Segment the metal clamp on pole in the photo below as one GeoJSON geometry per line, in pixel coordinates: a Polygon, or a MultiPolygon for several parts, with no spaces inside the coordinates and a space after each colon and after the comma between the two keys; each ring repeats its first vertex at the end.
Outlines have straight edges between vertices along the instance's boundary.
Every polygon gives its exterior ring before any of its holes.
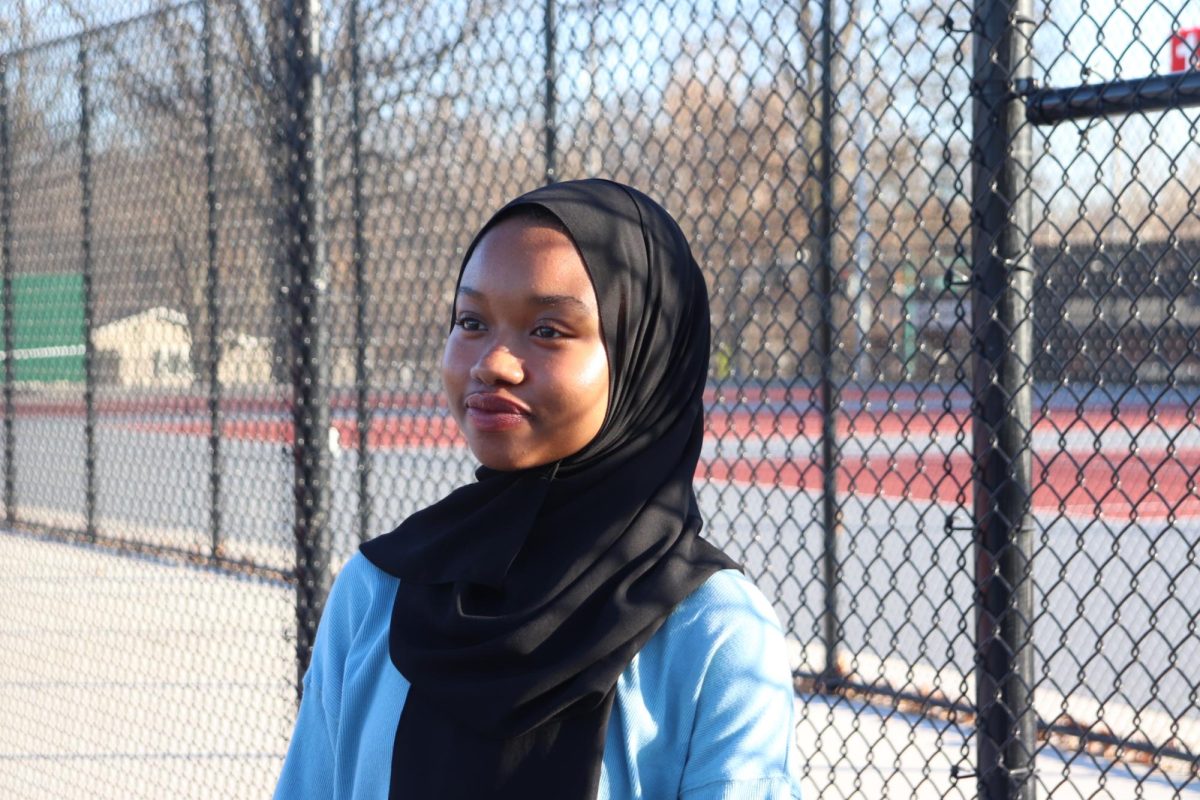
{"type": "MultiPolygon", "coordinates": [[[[973,768],[969,767],[965,767],[955,764],[950,767],[950,777],[952,782],[980,777],[979,772],[973,768]]],[[[1017,770],[1010,770],[1008,774],[1012,777],[1018,778],[1033,774],[1031,767],[1017,770]]]]}
{"type": "Polygon", "coordinates": [[[978,777],[978,772],[969,767],[964,768],[957,764],[950,766],[950,777],[952,782],[978,777]]]}

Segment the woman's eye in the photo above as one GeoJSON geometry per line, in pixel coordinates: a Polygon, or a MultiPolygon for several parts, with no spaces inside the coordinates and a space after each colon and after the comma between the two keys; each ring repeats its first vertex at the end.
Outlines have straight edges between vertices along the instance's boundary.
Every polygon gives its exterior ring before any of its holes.
{"type": "Polygon", "coordinates": [[[540,338],[558,338],[562,336],[561,332],[550,326],[546,325],[542,325],[536,327],[533,331],[533,336],[540,338]]]}
{"type": "Polygon", "coordinates": [[[482,323],[477,319],[470,317],[460,317],[455,324],[465,331],[478,331],[483,329],[482,323]]]}

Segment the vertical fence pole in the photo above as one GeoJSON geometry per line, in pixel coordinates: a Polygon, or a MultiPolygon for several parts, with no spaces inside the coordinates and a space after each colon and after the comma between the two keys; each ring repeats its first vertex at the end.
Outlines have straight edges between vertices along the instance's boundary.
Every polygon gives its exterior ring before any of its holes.
{"type": "Polygon", "coordinates": [[[358,502],[358,541],[366,541],[370,534],[371,516],[370,479],[371,465],[368,447],[371,418],[369,407],[367,352],[369,337],[367,318],[367,298],[365,268],[366,258],[366,244],[364,232],[365,211],[363,198],[361,102],[361,64],[359,20],[360,12],[358,0],[351,0],[349,10],[350,82],[350,117],[353,247],[352,251],[355,310],[355,360],[358,502]]]}
{"type": "Polygon", "coordinates": [[[3,392],[4,440],[4,472],[3,497],[6,523],[11,524],[16,520],[15,497],[15,413],[14,392],[15,366],[12,243],[12,166],[8,79],[8,58],[3,56],[0,60],[0,263],[3,269],[0,301],[3,311],[4,384],[3,392]]]}
{"type": "Polygon", "coordinates": [[[79,40],[78,68],[80,114],[79,134],[82,231],[81,247],[84,314],[84,368],[85,440],[85,530],[88,537],[95,542],[97,534],[95,523],[96,481],[95,402],[94,357],[92,338],[94,315],[92,284],[93,258],[91,148],[91,115],[89,86],[88,37],[85,33],[79,40]]]}
{"type": "Polygon", "coordinates": [[[297,596],[297,692],[310,660],[317,625],[330,582],[328,511],[329,408],[324,368],[328,279],[323,232],[324,197],[323,192],[322,67],[319,0],[281,0],[286,99],[283,125],[289,198],[285,199],[288,237],[284,254],[292,279],[289,287],[292,360],[294,489],[297,596]]]}
{"type": "Polygon", "coordinates": [[[545,158],[546,162],[545,173],[545,184],[554,183],[557,179],[556,108],[556,94],[555,90],[556,74],[556,38],[555,5],[554,0],[545,0],[544,12],[545,60],[544,74],[545,84],[545,158]]]}
{"type": "MultiPolygon", "coordinates": [[[[869,216],[871,203],[867,182],[869,141],[864,124],[856,124],[854,136],[858,157],[851,189],[857,226],[854,231],[852,248],[854,269],[847,287],[848,300],[852,305],[852,313],[855,324],[855,356],[850,363],[850,372],[861,380],[866,381],[870,368],[870,351],[867,347],[874,313],[870,297],[870,269],[871,265],[869,216]]],[[[866,90],[859,84],[856,88],[860,93],[860,97],[864,97],[866,90]]]]}
{"type": "Polygon", "coordinates": [[[218,253],[218,202],[216,182],[216,148],[212,50],[213,44],[212,15],[212,0],[204,0],[203,7],[203,112],[205,135],[205,158],[207,222],[207,263],[205,290],[208,320],[208,406],[210,422],[209,440],[210,460],[209,488],[210,492],[210,552],[213,558],[221,556],[221,427],[219,365],[221,354],[220,339],[218,253]]]}
{"type": "Polygon", "coordinates": [[[973,441],[975,464],[974,483],[978,786],[980,800],[1033,800],[1036,718],[1032,703],[1033,659],[1031,624],[1033,609],[1031,568],[1032,536],[1030,513],[1032,364],[1032,200],[1030,184],[1032,134],[1019,93],[1031,76],[1030,37],[1033,27],[1031,0],[976,0],[973,94],[972,198],[974,369],[973,441]]]}
{"type": "Polygon", "coordinates": [[[820,682],[830,688],[842,678],[837,662],[840,639],[840,625],[838,619],[838,587],[839,573],[837,545],[841,520],[837,500],[837,471],[839,467],[839,449],[836,437],[836,415],[840,400],[835,373],[834,275],[833,230],[833,115],[834,93],[832,76],[834,45],[832,0],[822,0],[822,18],[820,38],[822,68],[820,134],[818,176],[821,197],[816,211],[815,232],[818,248],[817,280],[820,305],[820,325],[818,341],[820,364],[819,396],[822,409],[821,447],[823,472],[822,509],[823,533],[822,567],[824,600],[822,615],[822,639],[826,654],[820,682]]]}

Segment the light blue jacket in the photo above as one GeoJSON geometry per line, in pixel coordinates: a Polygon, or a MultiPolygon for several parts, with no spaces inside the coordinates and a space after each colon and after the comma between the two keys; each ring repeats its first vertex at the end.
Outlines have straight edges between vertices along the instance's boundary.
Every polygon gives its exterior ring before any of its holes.
{"type": "MultiPolygon", "coordinates": [[[[621,675],[608,730],[599,789],[599,800],[795,800],[799,799],[798,756],[793,743],[794,692],[779,624],[768,602],[751,582],[736,571],[717,572],[677,608],[621,675]]],[[[409,684],[391,663],[388,652],[388,629],[397,582],[358,554],[348,562],[334,584],[321,621],[295,730],[274,797],[284,800],[351,799],[387,800],[394,736],[409,684]]]]}

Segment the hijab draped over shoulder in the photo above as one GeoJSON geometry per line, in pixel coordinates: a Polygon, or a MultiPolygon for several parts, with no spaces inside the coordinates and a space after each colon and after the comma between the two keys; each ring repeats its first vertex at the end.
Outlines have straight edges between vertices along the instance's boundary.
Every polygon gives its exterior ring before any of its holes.
{"type": "Polygon", "coordinates": [[[702,524],[692,483],[703,440],[703,396],[709,356],[710,324],[705,282],[679,226],[662,207],[638,191],[614,182],[593,179],[554,184],[531,191],[506,205],[478,233],[462,262],[464,266],[481,238],[500,221],[537,207],[559,219],[577,246],[596,292],[610,375],[608,415],[596,437],[581,451],[555,464],[510,473],[480,467],[477,480],[407,518],[397,529],[362,545],[363,554],[380,569],[399,578],[389,636],[391,661],[411,685],[399,722],[393,752],[391,798],[595,798],[617,679],[678,603],[716,571],[737,565],[699,536],[702,524]]]}

